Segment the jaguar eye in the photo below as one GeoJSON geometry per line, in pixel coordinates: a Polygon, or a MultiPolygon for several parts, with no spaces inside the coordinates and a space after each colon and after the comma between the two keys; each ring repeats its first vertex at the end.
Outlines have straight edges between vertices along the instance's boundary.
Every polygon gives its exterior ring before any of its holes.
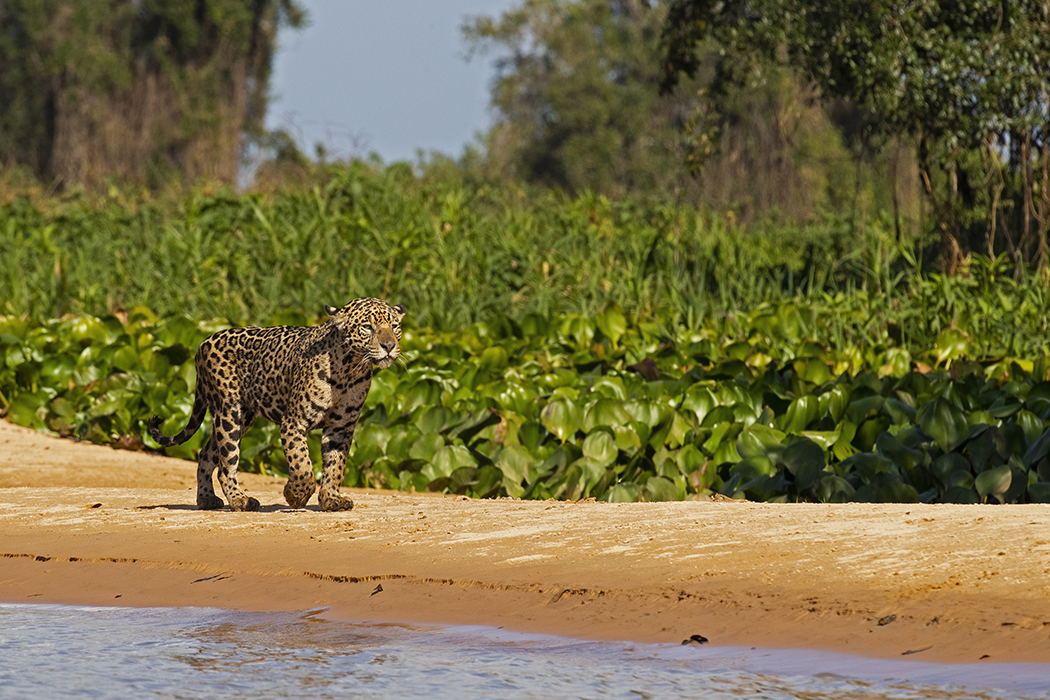
{"type": "Polygon", "coordinates": [[[370,325],[362,325],[360,329],[360,335],[364,337],[369,337],[373,334],[374,330],[370,325]]]}

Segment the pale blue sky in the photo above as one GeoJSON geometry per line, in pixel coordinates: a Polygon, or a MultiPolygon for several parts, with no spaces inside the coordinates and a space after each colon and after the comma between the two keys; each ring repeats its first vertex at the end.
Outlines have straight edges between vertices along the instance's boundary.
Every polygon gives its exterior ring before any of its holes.
{"type": "Polygon", "coordinates": [[[314,142],[324,143],[332,157],[364,156],[375,150],[385,161],[414,160],[417,149],[436,150],[457,157],[478,130],[485,130],[492,124],[488,92],[494,71],[492,55],[476,56],[468,63],[460,29],[465,17],[483,14],[495,17],[518,3],[513,0],[300,0],[310,14],[310,25],[302,31],[281,31],[272,84],[274,96],[266,120],[268,128],[285,128],[296,138],[306,155],[314,156],[314,142]]]}

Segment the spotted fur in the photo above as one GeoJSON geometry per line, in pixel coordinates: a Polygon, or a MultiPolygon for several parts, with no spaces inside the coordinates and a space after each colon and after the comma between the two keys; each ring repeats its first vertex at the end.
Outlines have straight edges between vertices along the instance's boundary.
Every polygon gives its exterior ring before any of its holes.
{"type": "Polygon", "coordinates": [[[198,430],[208,410],[213,416],[213,434],[199,455],[197,501],[199,509],[218,509],[225,505],[213,489],[212,472],[218,469],[218,479],[232,511],[258,510],[260,501],[245,494],[237,482],[240,440],[258,415],[280,424],[281,443],[288,462],[289,477],[283,492],[289,506],[303,508],[317,488],[307,447],[307,431],[323,428],[321,443],[323,468],[318,499],[323,511],[349,510],[354,506],[351,499],[338,493],[355,427],[370,387],[374,365],[384,369],[393,364],[400,354],[401,323],[406,308],[371,298],[359,298],[340,308],[324,307],[330,318],[322,325],[311,327],[230,328],[211,335],[200,345],[195,360],[197,375],[195,399],[189,424],[180,434],[169,438],[160,433],[161,417],[152,417],[149,424],[151,436],[163,447],[184,443],[198,430]]]}

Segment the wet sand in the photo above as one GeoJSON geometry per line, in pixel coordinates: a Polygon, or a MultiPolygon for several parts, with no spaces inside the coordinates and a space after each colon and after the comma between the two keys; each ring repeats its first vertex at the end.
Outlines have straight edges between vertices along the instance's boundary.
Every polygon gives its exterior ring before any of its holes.
{"type": "Polygon", "coordinates": [[[289,509],[281,494],[284,479],[242,474],[242,485],[264,504],[260,513],[202,512],[195,509],[194,463],[52,438],[0,422],[0,601],[128,606],[212,606],[254,611],[298,610],[325,607],[327,617],[358,620],[477,624],[586,638],[676,643],[699,634],[715,645],[812,648],[881,657],[954,662],[1050,662],[1050,505],[984,506],[878,504],[798,505],[708,502],[633,504],[539,502],[353,490],[355,510],[339,513],[289,509]]]}

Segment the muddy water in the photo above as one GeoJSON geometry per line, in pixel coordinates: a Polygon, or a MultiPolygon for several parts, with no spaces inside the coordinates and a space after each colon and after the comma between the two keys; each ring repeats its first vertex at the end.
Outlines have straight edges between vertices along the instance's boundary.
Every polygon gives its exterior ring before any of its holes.
{"type": "Polygon", "coordinates": [[[0,604],[0,698],[141,698],[146,697],[227,698],[251,696],[272,698],[425,697],[431,700],[446,698],[729,698],[744,697],[866,700],[870,698],[1050,698],[1050,666],[1038,664],[932,664],[908,660],[877,660],[806,650],[782,650],[583,641],[550,636],[517,634],[490,628],[362,624],[325,620],[321,610],[302,613],[258,614],[203,608],[128,608],[17,604],[0,604]]]}

